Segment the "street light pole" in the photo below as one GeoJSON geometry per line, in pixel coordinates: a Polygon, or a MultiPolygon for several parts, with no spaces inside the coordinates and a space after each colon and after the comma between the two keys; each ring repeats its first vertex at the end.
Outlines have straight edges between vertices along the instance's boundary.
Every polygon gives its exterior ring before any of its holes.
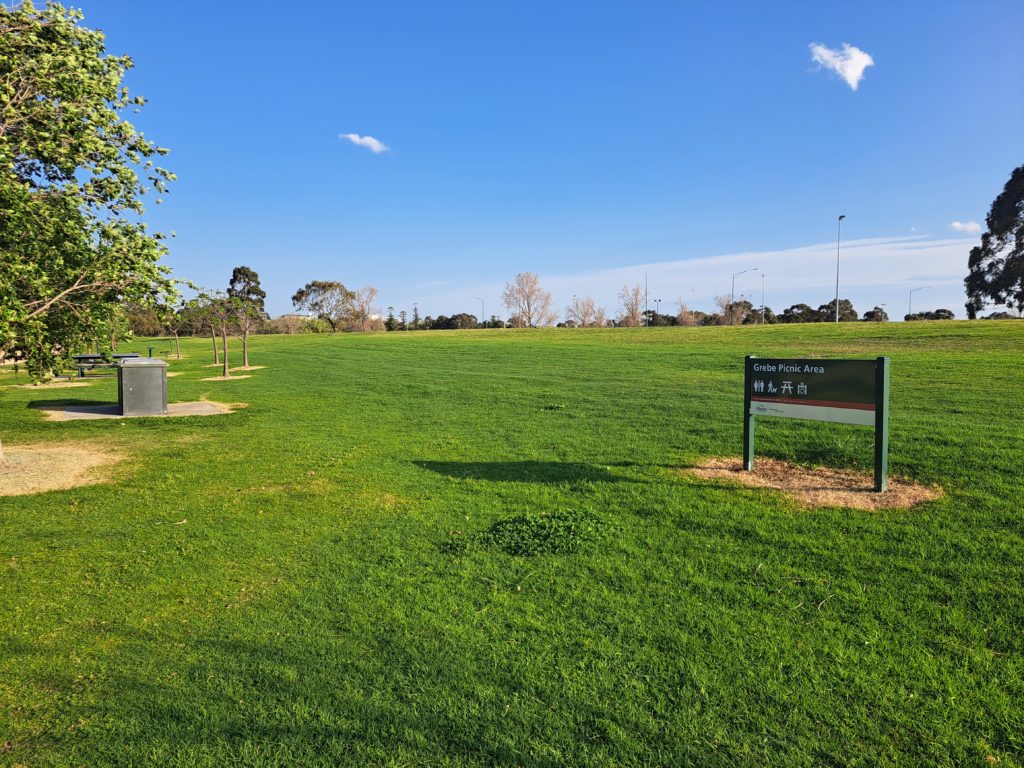
{"type": "Polygon", "coordinates": [[[483,298],[479,297],[472,297],[481,302],[481,317],[480,324],[486,327],[486,322],[485,303],[483,298]]]}
{"type": "Polygon", "coordinates": [[[762,280],[762,292],[761,315],[761,324],[764,325],[765,323],[765,274],[763,273],[761,274],[762,280]]]}
{"type": "Polygon", "coordinates": [[[730,325],[734,325],[734,313],[733,308],[734,302],[735,278],[740,275],[744,274],[748,272],[757,270],[757,267],[754,267],[732,274],[732,280],[730,294],[730,303],[729,307],[730,325]]]}
{"type": "Polygon", "coordinates": [[[912,314],[912,297],[914,292],[927,288],[929,286],[924,286],[916,288],[910,290],[908,294],[908,316],[912,314]]]}
{"type": "Polygon", "coordinates": [[[846,218],[845,214],[838,217],[837,232],[837,256],[836,279],[835,308],[835,322],[839,323],[839,290],[840,268],[840,250],[841,228],[841,223],[846,218]]]}
{"type": "Polygon", "coordinates": [[[644,319],[644,323],[645,327],[650,325],[648,311],[648,285],[647,274],[644,270],[644,296],[645,304],[644,319]]]}
{"type": "Polygon", "coordinates": [[[659,298],[655,299],[656,307],[656,316],[660,316],[660,304],[661,300],[662,299],[659,298]]]}

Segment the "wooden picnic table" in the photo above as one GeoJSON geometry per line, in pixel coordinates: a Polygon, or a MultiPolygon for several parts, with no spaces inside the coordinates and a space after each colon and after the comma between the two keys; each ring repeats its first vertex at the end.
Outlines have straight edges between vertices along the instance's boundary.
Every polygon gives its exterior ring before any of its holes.
{"type": "MultiPolygon", "coordinates": [[[[72,356],[78,371],[79,378],[85,378],[85,370],[93,370],[107,368],[112,369],[117,367],[117,361],[126,358],[136,358],[140,356],[139,353],[115,353],[111,355],[101,354],[80,354],[72,356]]],[[[114,374],[96,374],[99,375],[108,375],[112,376],[114,374]]]]}

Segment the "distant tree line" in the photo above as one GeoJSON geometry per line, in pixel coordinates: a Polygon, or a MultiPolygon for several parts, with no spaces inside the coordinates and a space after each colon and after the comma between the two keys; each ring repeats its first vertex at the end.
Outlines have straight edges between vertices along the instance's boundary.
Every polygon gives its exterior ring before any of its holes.
{"type": "MultiPolygon", "coordinates": [[[[749,325],[835,322],[836,300],[815,307],[799,302],[779,312],[753,305],[748,299],[730,300],[729,296],[715,297],[716,311],[705,312],[689,308],[683,300],[676,300],[674,312],[662,313],[646,308],[644,290],[641,284],[624,285],[618,293],[619,305],[614,315],[589,296],[573,296],[560,321],[550,293],[543,288],[538,274],[522,272],[506,285],[501,297],[509,316],[505,320],[494,314],[483,320],[471,312],[422,317],[416,304],[411,313],[388,305],[385,317],[374,305],[378,290],[370,286],[354,291],[337,281],[311,281],[295,292],[291,300],[297,312],[270,319],[264,309],[265,292],[261,289],[258,274],[244,265],[233,272],[226,292],[201,291],[197,298],[171,306],[127,305],[127,329],[137,335],[150,336],[210,335],[212,348],[221,347],[216,360],[223,361],[228,336],[241,336],[244,365],[248,365],[248,336],[257,333],[323,333],[389,331],[454,330],[556,326],[564,328],[588,328],[749,325]]],[[[849,299],[839,299],[839,322],[885,322],[890,319],[884,307],[876,306],[860,315],[849,299]]],[[[940,309],[904,315],[904,320],[915,321],[955,319],[955,315],[950,309],[940,309]]],[[[1007,319],[1020,316],[1010,312],[994,312],[985,319],[1007,319]]]]}

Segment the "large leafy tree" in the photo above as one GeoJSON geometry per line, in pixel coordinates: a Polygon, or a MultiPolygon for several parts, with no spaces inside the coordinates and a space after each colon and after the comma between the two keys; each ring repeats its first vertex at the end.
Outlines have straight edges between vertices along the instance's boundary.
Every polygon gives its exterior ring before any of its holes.
{"type": "Polygon", "coordinates": [[[993,202],[986,220],[987,229],[981,238],[981,244],[970,251],[968,263],[969,273],[965,280],[965,287],[968,298],[966,305],[968,315],[972,320],[986,304],[1004,304],[1019,311],[1024,311],[1024,164],[1013,170],[1003,190],[993,202]]]}
{"type": "Polygon", "coordinates": [[[0,348],[5,356],[23,361],[34,378],[44,378],[69,354],[97,341],[119,324],[123,306],[131,304],[146,306],[173,292],[173,283],[159,261],[165,250],[160,235],[149,232],[141,219],[144,198],[151,192],[162,193],[174,175],[153,162],[167,151],[149,141],[121,116],[128,109],[138,109],[145,102],[122,87],[123,76],[132,66],[131,58],[106,54],[103,33],[83,27],[81,13],[52,2],[40,11],[27,1],[16,7],[0,6],[0,348]]]}
{"type": "Polygon", "coordinates": [[[332,332],[336,332],[353,314],[357,295],[338,281],[311,281],[297,291],[292,298],[293,305],[297,310],[310,312],[330,325],[332,332]]]}
{"type": "Polygon", "coordinates": [[[245,303],[254,305],[260,314],[265,313],[265,304],[266,292],[262,289],[258,273],[247,266],[240,266],[233,269],[227,293],[229,297],[236,298],[245,303]]]}

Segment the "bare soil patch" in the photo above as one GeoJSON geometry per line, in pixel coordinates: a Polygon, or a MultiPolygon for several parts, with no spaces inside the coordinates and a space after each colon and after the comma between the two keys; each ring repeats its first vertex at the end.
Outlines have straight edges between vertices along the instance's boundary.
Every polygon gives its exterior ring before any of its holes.
{"type": "Polygon", "coordinates": [[[266,368],[266,366],[260,365],[254,366],[242,366],[230,368],[231,371],[247,371],[258,370],[266,368]]]}
{"type": "Polygon", "coordinates": [[[246,405],[242,403],[222,403],[205,399],[198,401],[167,404],[167,413],[135,416],[124,416],[116,403],[66,405],[37,405],[32,407],[42,412],[45,421],[93,420],[100,419],[168,418],[187,416],[204,416],[228,414],[246,405]]]}
{"type": "Polygon", "coordinates": [[[721,480],[743,485],[781,491],[806,507],[846,507],[865,510],[904,509],[941,497],[942,489],[924,486],[890,476],[887,490],[883,493],[873,492],[873,474],[855,471],[830,468],[811,468],[773,459],[761,458],[755,460],[753,472],[744,472],[741,459],[733,458],[709,458],[699,465],[682,470],[704,479],[721,480]]]}
{"type": "Polygon", "coordinates": [[[250,376],[246,375],[234,375],[228,376],[207,377],[200,380],[204,381],[227,381],[240,380],[250,378],[250,376]]]}
{"type": "Polygon", "coordinates": [[[44,383],[14,385],[19,388],[26,389],[50,389],[73,388],[90,386],[92,382],[80,381],[53,381],[44,383]]]}
{"type": "Polygon", "coordinates": [[[108,447],[85,443],[65,444],[50,443],[30,445],[3,445],[3,457],[0,461],[0,496],[12,496],[38,493],[101,483],[107,480],[109,476],[104,470],[122,460],[124,456],[108,447]]]}

